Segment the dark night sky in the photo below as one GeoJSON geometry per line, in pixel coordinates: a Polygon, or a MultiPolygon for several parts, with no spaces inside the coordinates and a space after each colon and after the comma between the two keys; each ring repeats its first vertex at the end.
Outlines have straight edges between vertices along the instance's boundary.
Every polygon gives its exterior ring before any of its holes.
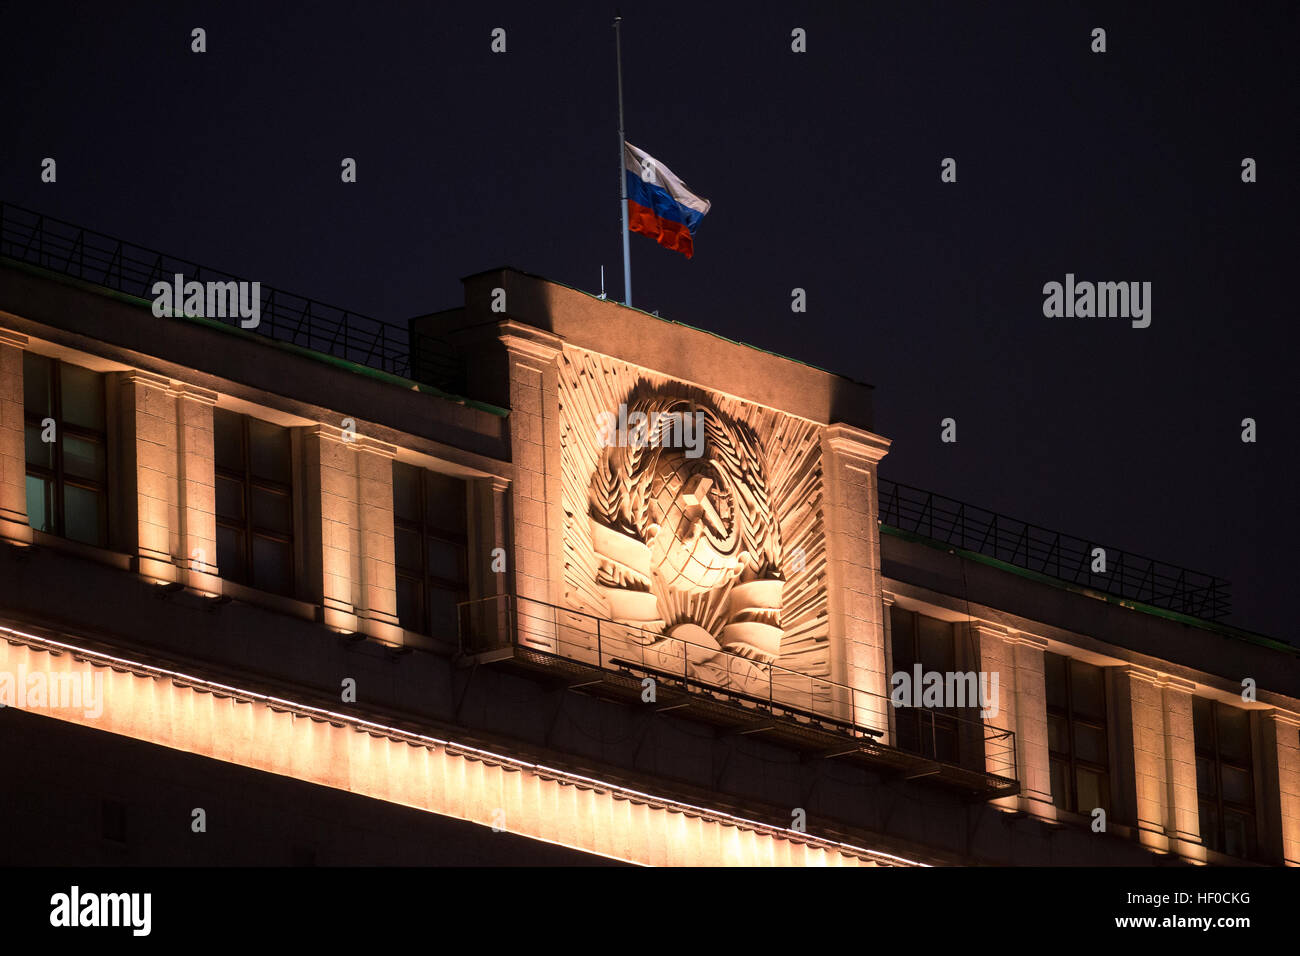
{"type": "MultiPolygon", "coordinates": [[[[623,5],[627,135],[712,201],[691,261],[632,236],[636,305],[876,385],[877,431],[894,441],[884,475],[1110,545],[1231,578],[1236,624],[1294,641],[1290,601],[1296,564],[1295,279],[1297,272],[1297,14],[1293,2],[1189,5],[889,3],[623,5]],[[1152,327],[1139,331],[1122,319],[1044,319],[1042,285],[1070,271],[1080,279],[1152,281],[1152,327]],[[809,313],[791,315],[790,290],[807,289],[809,313]],[[958,183],[940,183],[941,158],[958,160],[958,183]],[[940,443],[940,419],[957,419],[958,443],[940,443]],[[1257,418],[1259,443],[1242,444],[1240,420],[1257,418]],[[1090,53],[1090,30],[1107,29],[1108,53],[1090,53]],[[1241,183],[1240,161],[1256,158],[1260,182],[1241,183]],[[790,53],[790,30],[807,30],[808,53],[790,53]]],[[[621,297],[612,4],[44,3],[0,12],[0,198],[239,275],[395,321],[460,303],[460,276],[507,264],[594,292],[604,263],[611,294],[621,297]],[[342,157],[358,159],[358,184],[340,183],[342,157]],[[208,53],[190,53],[192,27],[207,29],[208,53]],[[43,157],[58,160],[58,183],[39,182],[43,157]],[[508,53],[490,53],[490,30],[507,29],[508,53]]]]}

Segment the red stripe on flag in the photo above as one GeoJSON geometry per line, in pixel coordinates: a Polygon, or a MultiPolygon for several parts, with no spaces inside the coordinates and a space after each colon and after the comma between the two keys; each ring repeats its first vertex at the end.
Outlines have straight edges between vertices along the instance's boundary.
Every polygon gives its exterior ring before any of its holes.
{"type": "Polygon", "coordinates": [[[693,240],[688,228],[684,224],[664,219],[658,216],[651,210],[629,199],[628,204],[629,230],[654,238],[660,245],[683,254],[689,259],[693,256],[693,240]]]}

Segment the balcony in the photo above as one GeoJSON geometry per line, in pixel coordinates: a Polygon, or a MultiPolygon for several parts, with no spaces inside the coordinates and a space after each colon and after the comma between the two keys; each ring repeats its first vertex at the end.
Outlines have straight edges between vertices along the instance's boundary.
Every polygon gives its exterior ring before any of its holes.
{"type": "Polygon", "coordinates": [[[980,801],[1019,793],[1014,732],[982,721],[921,709],[908,710],[914,719],[913,748],[906,750],[889,745],[891,704],[885,696],[781,667],[743,658],[689,642],[543,602],[506,594],[460,604],[459,634],[461,663],[508,669],[553,680],[570,691],[684,716],[715,726],[730,736],[756,735],[800,752],[807,759],[849,760],[908,780],[922,778],[980,801]],[[939,759],[938,736],[956,729],[962,743],[956,761],[939,759]]]}

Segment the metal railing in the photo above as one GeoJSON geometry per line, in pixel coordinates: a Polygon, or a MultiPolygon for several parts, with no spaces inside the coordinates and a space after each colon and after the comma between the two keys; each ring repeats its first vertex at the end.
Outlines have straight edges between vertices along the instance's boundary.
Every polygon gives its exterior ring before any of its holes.
{"type": "Polygon", "coordinates": [[[1105,572],[1093,572],[1094,548],[1102,547],[1097,542],[1064,534],[897,482],[881,479],[879,483],[879,519],[885,526],[990,557],[1045,575],[1126,599],[1216,622],[1230,612],[1230,596],[1228,580],[1104,546],[1105,572]]]}
{"type": "MultiPolygon", "coordinates": [[[[413,340],[408,328],[262,284],[260,288],[260,321],[253,331],[279,341],[428,384],[458,395],[464,391],[464,367],[447,341],[421,333],[413,340]]],[[[160,281],[173,282],[175,274],[199,283],[241,281],[239,277],[8,203],[0,202],[0,257],[32,265],[142,299],[154,300],[153,284],[160,281]]],[[[217,320],[238,327],[240,317],[213,317],[217,320]]]]}
{"type": "MultiPolygon", "coordinates": [[[[772,664],[766,664],[655,632],[540,601],[508,595],[499,595],[459,604],[459,638],[461,654],[470,656],[508,648],[526,650],[557,660],[610,673],[628,673],[670,681],[686,689],[794,721],[816,722],[846,736],[876,740],[885,746],[890,740],[889,713],[893,706],[888,697],[772,664]]],[[[958,732],[967,743],[960,751],[960,765],[1011,780],[1016,780],[1015,733],[979,719],[964,718],[952,708],[937,710],[905,707],[915,728],[908,752],[943,761],[938,736],[958,732]]]]}

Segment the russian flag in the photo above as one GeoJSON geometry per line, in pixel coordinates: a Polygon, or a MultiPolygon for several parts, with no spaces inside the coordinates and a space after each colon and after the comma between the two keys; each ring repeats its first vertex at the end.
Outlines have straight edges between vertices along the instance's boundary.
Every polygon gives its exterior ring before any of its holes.
{"type": "Polygon", "coordinates": [[[664,165],[625,140],[625,157],[627,184],[629,229],[656,239],[659,244],[682,253],[689,259],[693,254],[693,237],[700,221],[710,208],[711,203],[688,190],[682,180],[664,165]]]}

